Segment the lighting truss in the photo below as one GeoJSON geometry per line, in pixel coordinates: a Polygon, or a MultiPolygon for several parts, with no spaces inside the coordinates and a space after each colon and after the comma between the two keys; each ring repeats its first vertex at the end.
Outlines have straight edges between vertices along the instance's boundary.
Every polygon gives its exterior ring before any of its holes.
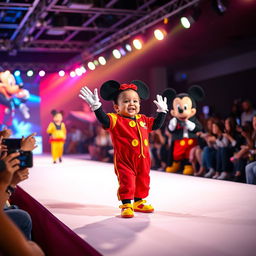
{"type": "MultiPolygon", "coordinates": [[[[92,45],[92,46],[88,48],[79,56],[71,61],[71,63],[79,61],[82,57],[82,62],[85,62],[104,52],[118,44],[123,42],[131,37],[144,31],[148,28],[160,22],[165,18],[169,18],[175,15],[183,10],[200,2],[202,0],[174,0],[157,9],[137,20],[123,29],[107,37],[100,41],[95,43],[95,39],[88,43],[92,45]]],[[[109,28],[112,29],[116,24],[109,28]]]]}

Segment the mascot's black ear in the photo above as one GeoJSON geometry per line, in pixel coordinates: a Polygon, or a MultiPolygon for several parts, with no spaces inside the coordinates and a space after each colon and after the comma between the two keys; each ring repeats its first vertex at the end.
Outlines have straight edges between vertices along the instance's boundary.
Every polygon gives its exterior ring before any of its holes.
{"type": "Polygon", "coordinates": [[[164,99],[165,96],[167,99],[167,103],[170,108],[170,106],[173,100],[176,96],[177,95],[176,91],[172,88],[169,88],[165,90],[164,91],[162,95],[164,99]]]}
{"type": "Polygon", "coordinates": [[[197,85],[195,85],[191,86],[188,90],[188,93],[193,99],[197,101],[201,101],[205,96],[205,94],[203,88],[197,85]]]}
{"type": "Polygon", "coordinates": [[[143,82],[139,80],[134,80],[130,82],[132,83],[130,84],[133,84],[137,86],[137,92],[140,98],[144,100],[148,99],[150,94],[149,95],[149,90],[147,85],[143,82]]]}
{"type": "Polygon", "coordinates": [[[110,80],[103,83],[100,89],[100,94],[103,99],[109,101],[114,99],[117,94],[119,90],[120,85],[117,81],[113,80],[110,80]]]}

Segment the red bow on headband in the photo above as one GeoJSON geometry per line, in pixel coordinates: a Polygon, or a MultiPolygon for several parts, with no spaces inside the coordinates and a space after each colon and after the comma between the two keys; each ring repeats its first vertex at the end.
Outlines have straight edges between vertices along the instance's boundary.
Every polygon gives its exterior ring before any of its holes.
{"type": "Polygon", "coordinates": [[[137,86],[134,84],[121,84],[119,89],[121,90],[132,89],[136,91],[137,91],[137,86]]]}

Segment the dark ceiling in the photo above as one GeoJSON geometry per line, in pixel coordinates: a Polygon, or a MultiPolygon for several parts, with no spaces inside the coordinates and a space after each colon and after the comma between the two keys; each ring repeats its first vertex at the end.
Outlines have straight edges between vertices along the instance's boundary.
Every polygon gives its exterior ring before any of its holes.
{"type": "Polygon", "coordinates": [[[89,0],[82,1],[74,0],[26,0],[20,1],[0,0],[0,66],[7,68],[19,64],[24,68],[28,65],[38,66],[46,64],[48,69],[53,69],[57,65],[78,62],[82,63],[126,40],[132,36],[150,30],[154,25],[163,23],[164,18],[169,17],[168,27],[169,35],[165,42],[156,48],[157,52],[150,60],[163,65],[178,65],[194,61],[207,62],[255,50],[256,46],[256,24],[255,20],[256,6],[256,0],[174,0],[170,1],[162,0],[89,0]],[[181,29],[178,18],[182,14],[188,14],[200,9],[199,20],[189,30],[181,29]],[[225,12],[221,14],[216,7],[218,2],[223,3],[226,8],[225,12]]]}

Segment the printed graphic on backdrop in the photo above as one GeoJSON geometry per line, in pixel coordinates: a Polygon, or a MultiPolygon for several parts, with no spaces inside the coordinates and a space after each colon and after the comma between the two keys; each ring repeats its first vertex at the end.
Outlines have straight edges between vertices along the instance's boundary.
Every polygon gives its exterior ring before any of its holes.
{"type": "Polygon", "coordinates": [[[37,134],[36,138],[38,143],[38,147],[33,153],[41,153],[42,149],[41,144],[41,131],[40,124],[39,105],[40,101],[38,84],[35,82],[32,83],[28,82],[23,83],[20,73],[16,71],[13,75],[9,70],[0,70],[0,130],[6,127],[12,129],[12,137],[19,138],[23,136],[27,136],[33,132],[36,132],[37,134]]]}

